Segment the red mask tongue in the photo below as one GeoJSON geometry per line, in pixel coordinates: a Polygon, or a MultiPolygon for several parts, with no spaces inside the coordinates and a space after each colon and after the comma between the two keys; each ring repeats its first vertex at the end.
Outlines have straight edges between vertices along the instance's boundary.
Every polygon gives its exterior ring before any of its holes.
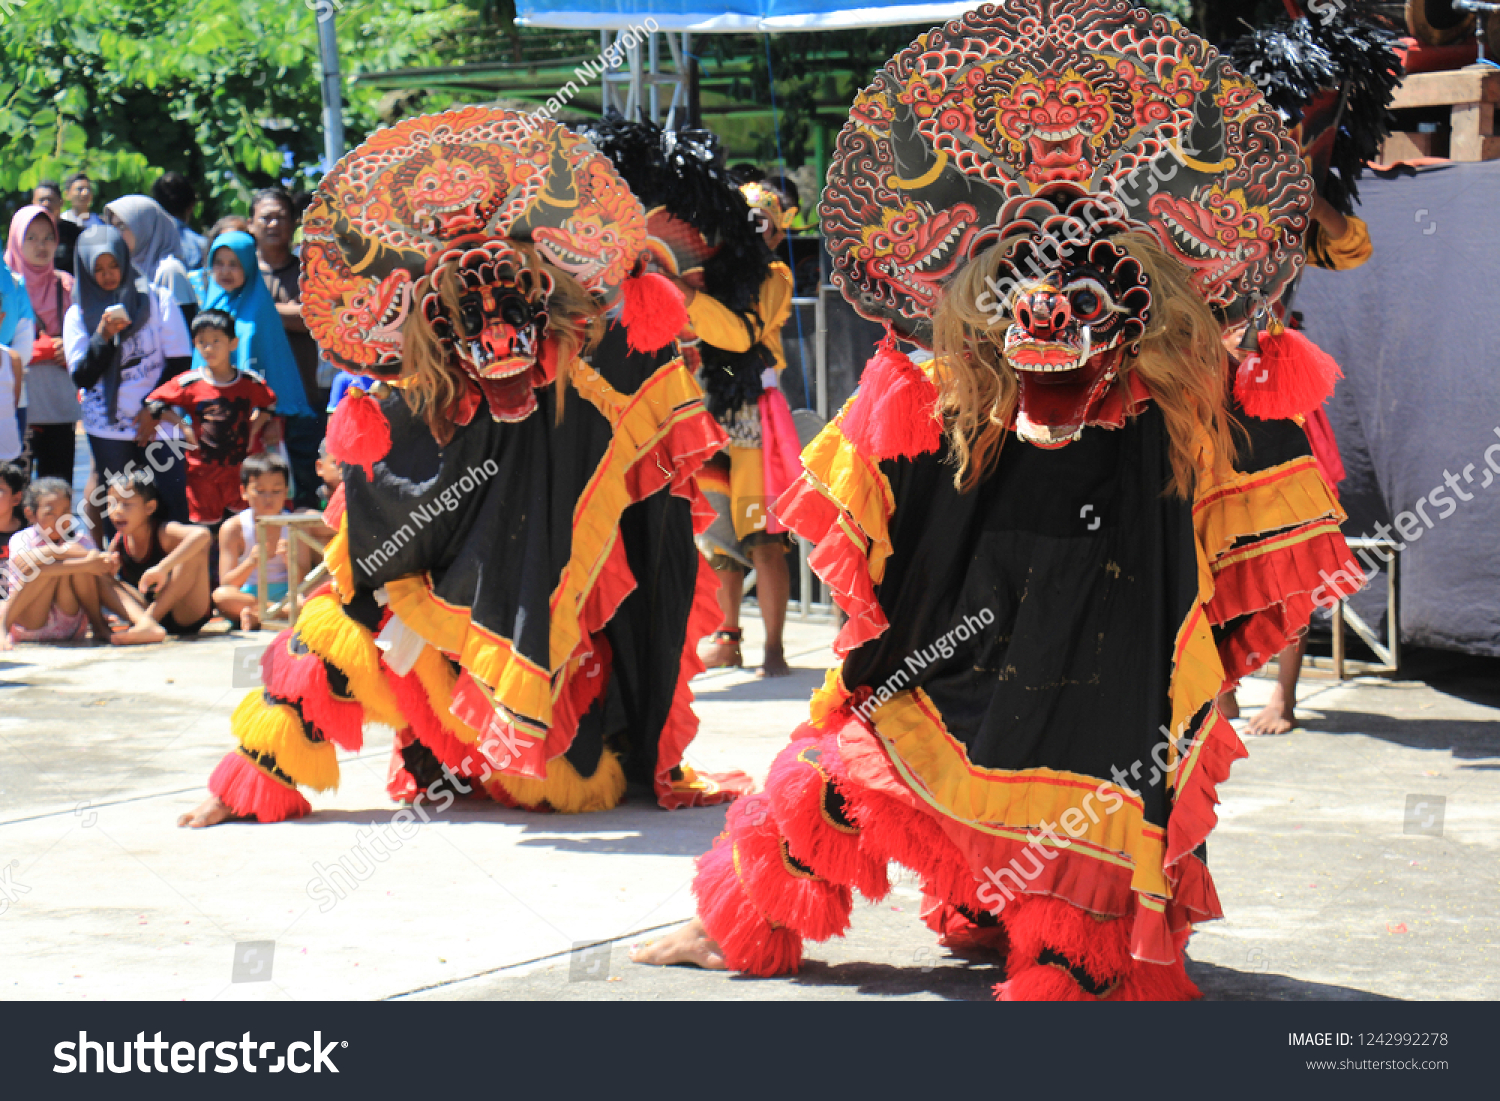
{"type": "Polygon", "coordinates": [[[1100,420],[1099,414],[1118,379],[1121,352],[1117,349],[1093,357],[1075,371],[1046,374],[1018,370],[1019,391],[1016,429],[1019,435],[1040,446],[1059,446],[1070,441],[1080,428],[1095,423],[1115,423],[1114,418],[1100,420]]]}

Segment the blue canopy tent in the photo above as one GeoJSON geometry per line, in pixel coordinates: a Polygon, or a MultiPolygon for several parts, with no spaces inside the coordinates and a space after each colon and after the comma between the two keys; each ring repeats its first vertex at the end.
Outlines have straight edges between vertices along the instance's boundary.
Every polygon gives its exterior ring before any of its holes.
{"type": "Polygon", "coordinates": [[[517,3],[517,25],[575,29],[623,30],[642,25],[649,16],[660,30],[699,33],[768,33],[846,29],[921,23],[938,24],[977,5],[970,3],[875,4],[849,8],[835,0],[733,0],[705,10],[696,0],[654,0],[650,4],[625,0],[561,0],[555,3],[517,3]]]}

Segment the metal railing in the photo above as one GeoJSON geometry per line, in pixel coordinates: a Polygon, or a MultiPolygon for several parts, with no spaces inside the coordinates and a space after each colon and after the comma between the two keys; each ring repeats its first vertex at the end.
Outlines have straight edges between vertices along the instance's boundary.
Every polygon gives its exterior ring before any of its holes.
{"type": "Polygon", "coordinates": [[[1366,537],[1356,537],[1345,540],[1352,550],[1366,549],[1388,553],[1386,639],[1381,641],[1377,632],[1358,615],[1346,600],[1340,600],[1332,610],[1332,661],[1335,679],[1346,680],[1346,664],[1344,628],[1346,622],[1383,664],[1360,663],[1363,672],[1379,675],[1393,675],[1400,672],[1400,633],[1398,603],[1400,545],[1391,540],[1366,537]]]}

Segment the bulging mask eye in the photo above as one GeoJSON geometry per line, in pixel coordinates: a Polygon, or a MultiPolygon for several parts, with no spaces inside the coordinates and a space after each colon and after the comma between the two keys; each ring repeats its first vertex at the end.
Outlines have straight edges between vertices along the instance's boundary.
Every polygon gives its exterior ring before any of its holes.
{"type": "Polygon", "coordinates": [[[1104,303],[1098,294],[1089,288],[1083,288],[1074,292],[1071,297],[1071,305],[1074,316],[1084,321],[1092,321],[1100,317],[1104,311],[1104,303]]]}
{"type": "Polygon", "coordinates": [[[464,336],[471,337],[479,335],[484,327],[484,316],[481,303],[477,295],[465,295],[460,301],[460,322],[464,336]]]}
{"type": "Polygon", "coordinates": [[[528,303],[518,295],[507,295],[501,300],[500,309],[500,317],[507,324],[515,328],[521,328],[530,323],[532,316],[532,311],[528,303]]]}

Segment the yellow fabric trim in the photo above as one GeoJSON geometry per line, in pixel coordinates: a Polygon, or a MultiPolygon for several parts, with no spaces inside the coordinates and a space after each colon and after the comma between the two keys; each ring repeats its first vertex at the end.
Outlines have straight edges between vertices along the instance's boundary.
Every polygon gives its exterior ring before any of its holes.
{"type": "Polygon", "coordinates": [[[701,388],[679,358],[662,367],[623,404],[614,423],[615,432],[609,448],[574,507],[571,554],[551,598],[550,667],[555,672],[571,658],[582,636],[577,620],[614,546],[622,513],[632,500],[625,480],[630,469],[661,442],[677,425],[704,415],[701,388]]]}
{"type": "Polygon", "coordinates": [[[340,519],[339,529],[324,551],[324,561],[342,603],[348,603],[353,597],[355,590],[348,541],[348,512],[347,507],[340,519]]]}
{"type": "MultiPolygon", "coordinates": [[[[581,363],[576,365],[572,385],[614,425],[613,440],[575,506],[570,558],[550,599],[549,670],[519,654],[511,641],[475,625],[467,609],[446,604],[434,594],[427,574],[409,575],[385,583],[391,610],[433,647],[456,656],[459,663],[492,692],[499,705],[522,719],[550,727],[553,703],[564,682],[553,677],[571,658],[582,638],[578,618],[613,549],[621,515],[632,499],[625,481],[630,470],[679,424],[703,415],[701,387],[678,358],[659,368],[634,395],[619,394],[598,372],[581,363]]],[[[468,743],[474,739],[453,731],[468,743]]]]}
{"type": "Polygon", "coordinates": [[[583,813],[613,809],[622,801],[626,788],[626,778],[618,758],[606,748],[593,775],[585,780],[563,755],[548,761],[546,780],[538,780],[501,773],[492,774],[491,781],[497,781],[512,798],[530,808],[545,803],[560,813],[583,813]]]}
{"type": "Polygon", "coordinates": [[[1253,544],[1228,554],[1218,560],[1214,565],[1216,572],[1236,563],[1262,556],[1298,544],[1339,532],[1339,524],[1331,519],[1324,522],[1311,525],[1277,538],[1253,544]]]}
{"type": "Polygon", "coordinates": [[[297,635],[313,653],[333,664],[348,678],[351,691],[363,709],[365,721],[383,724],[399,730],[408,725],[380,667],[379,652],[374,643],[374,636],[362,626],[344,614],[338,601],[331,594],[320,594],[304,604],[295,628],[297,635]]]}
{"type": "Polygon", "coordinates": [[[474,624],[468,610],[446,604],[432,592],[430,578],[425,574],[404,576],[385,583],[390,609],[410,628],[436,649],[456,655],[459,663],[477,679],[492,689],[505,708],[523,717],[546,725],[550,723],[553,694],[550,674],[516,651],[511,642],[474,624]]]}
{"type": "Polygon", "coordinates": [[[1194,505],[1194,527],[1200,543],[1211,561],[1217,561],[1239,538],[1303,524],[1315,519],[1328,518],[1340,524],[1346,517],[1317,468],[1316,460],[1310,455],[1252,474],[1240,474],[1201,488],[1194,505]]]}
{"type": "Polygon", "coordinates": [[[875,460],[863,456],[843,434],[837,419],[821,431],[802,453],[805,480],[835,504],[852,519],[868,546],[867,553],[870,575],[876,584],[883,578],[884,566],[892,551],[887,524],[895,508],[895,497],[889,481],[875,460]]]}
{"type": "Polygon", "coordinates": [[[1132,889],[1169,897],[1171,891],[1161,870],[1165,851],[1165,833],[1145,824],[1139,799],[1107,780],[1045,768],[1018,770],[985,769],[970,764],[963,746],[947,731],[930,700],[920,688],[898,693],[872,711],[873,727],[913,790],[946,815],[982,832],[1026,842],[1045,824],[1055,829],[1060,840],[1071,838],[1070,850],[1133,869],[1132,889]],[[1062,815],[1077,811],[1076,835],[1062,825],[1062,815]]]}
{"type": "Polygon", "coordinates": [[[268,702],[258,690],[247,695],[235,710],[231,722],[232,732],[245,749],[267,754],[274,758],[276,767],[299,784],[317,791],[336,789],[339,783],[339,769],[335,747],[329,742],[310,742],[293,708],[268,702]]]}

